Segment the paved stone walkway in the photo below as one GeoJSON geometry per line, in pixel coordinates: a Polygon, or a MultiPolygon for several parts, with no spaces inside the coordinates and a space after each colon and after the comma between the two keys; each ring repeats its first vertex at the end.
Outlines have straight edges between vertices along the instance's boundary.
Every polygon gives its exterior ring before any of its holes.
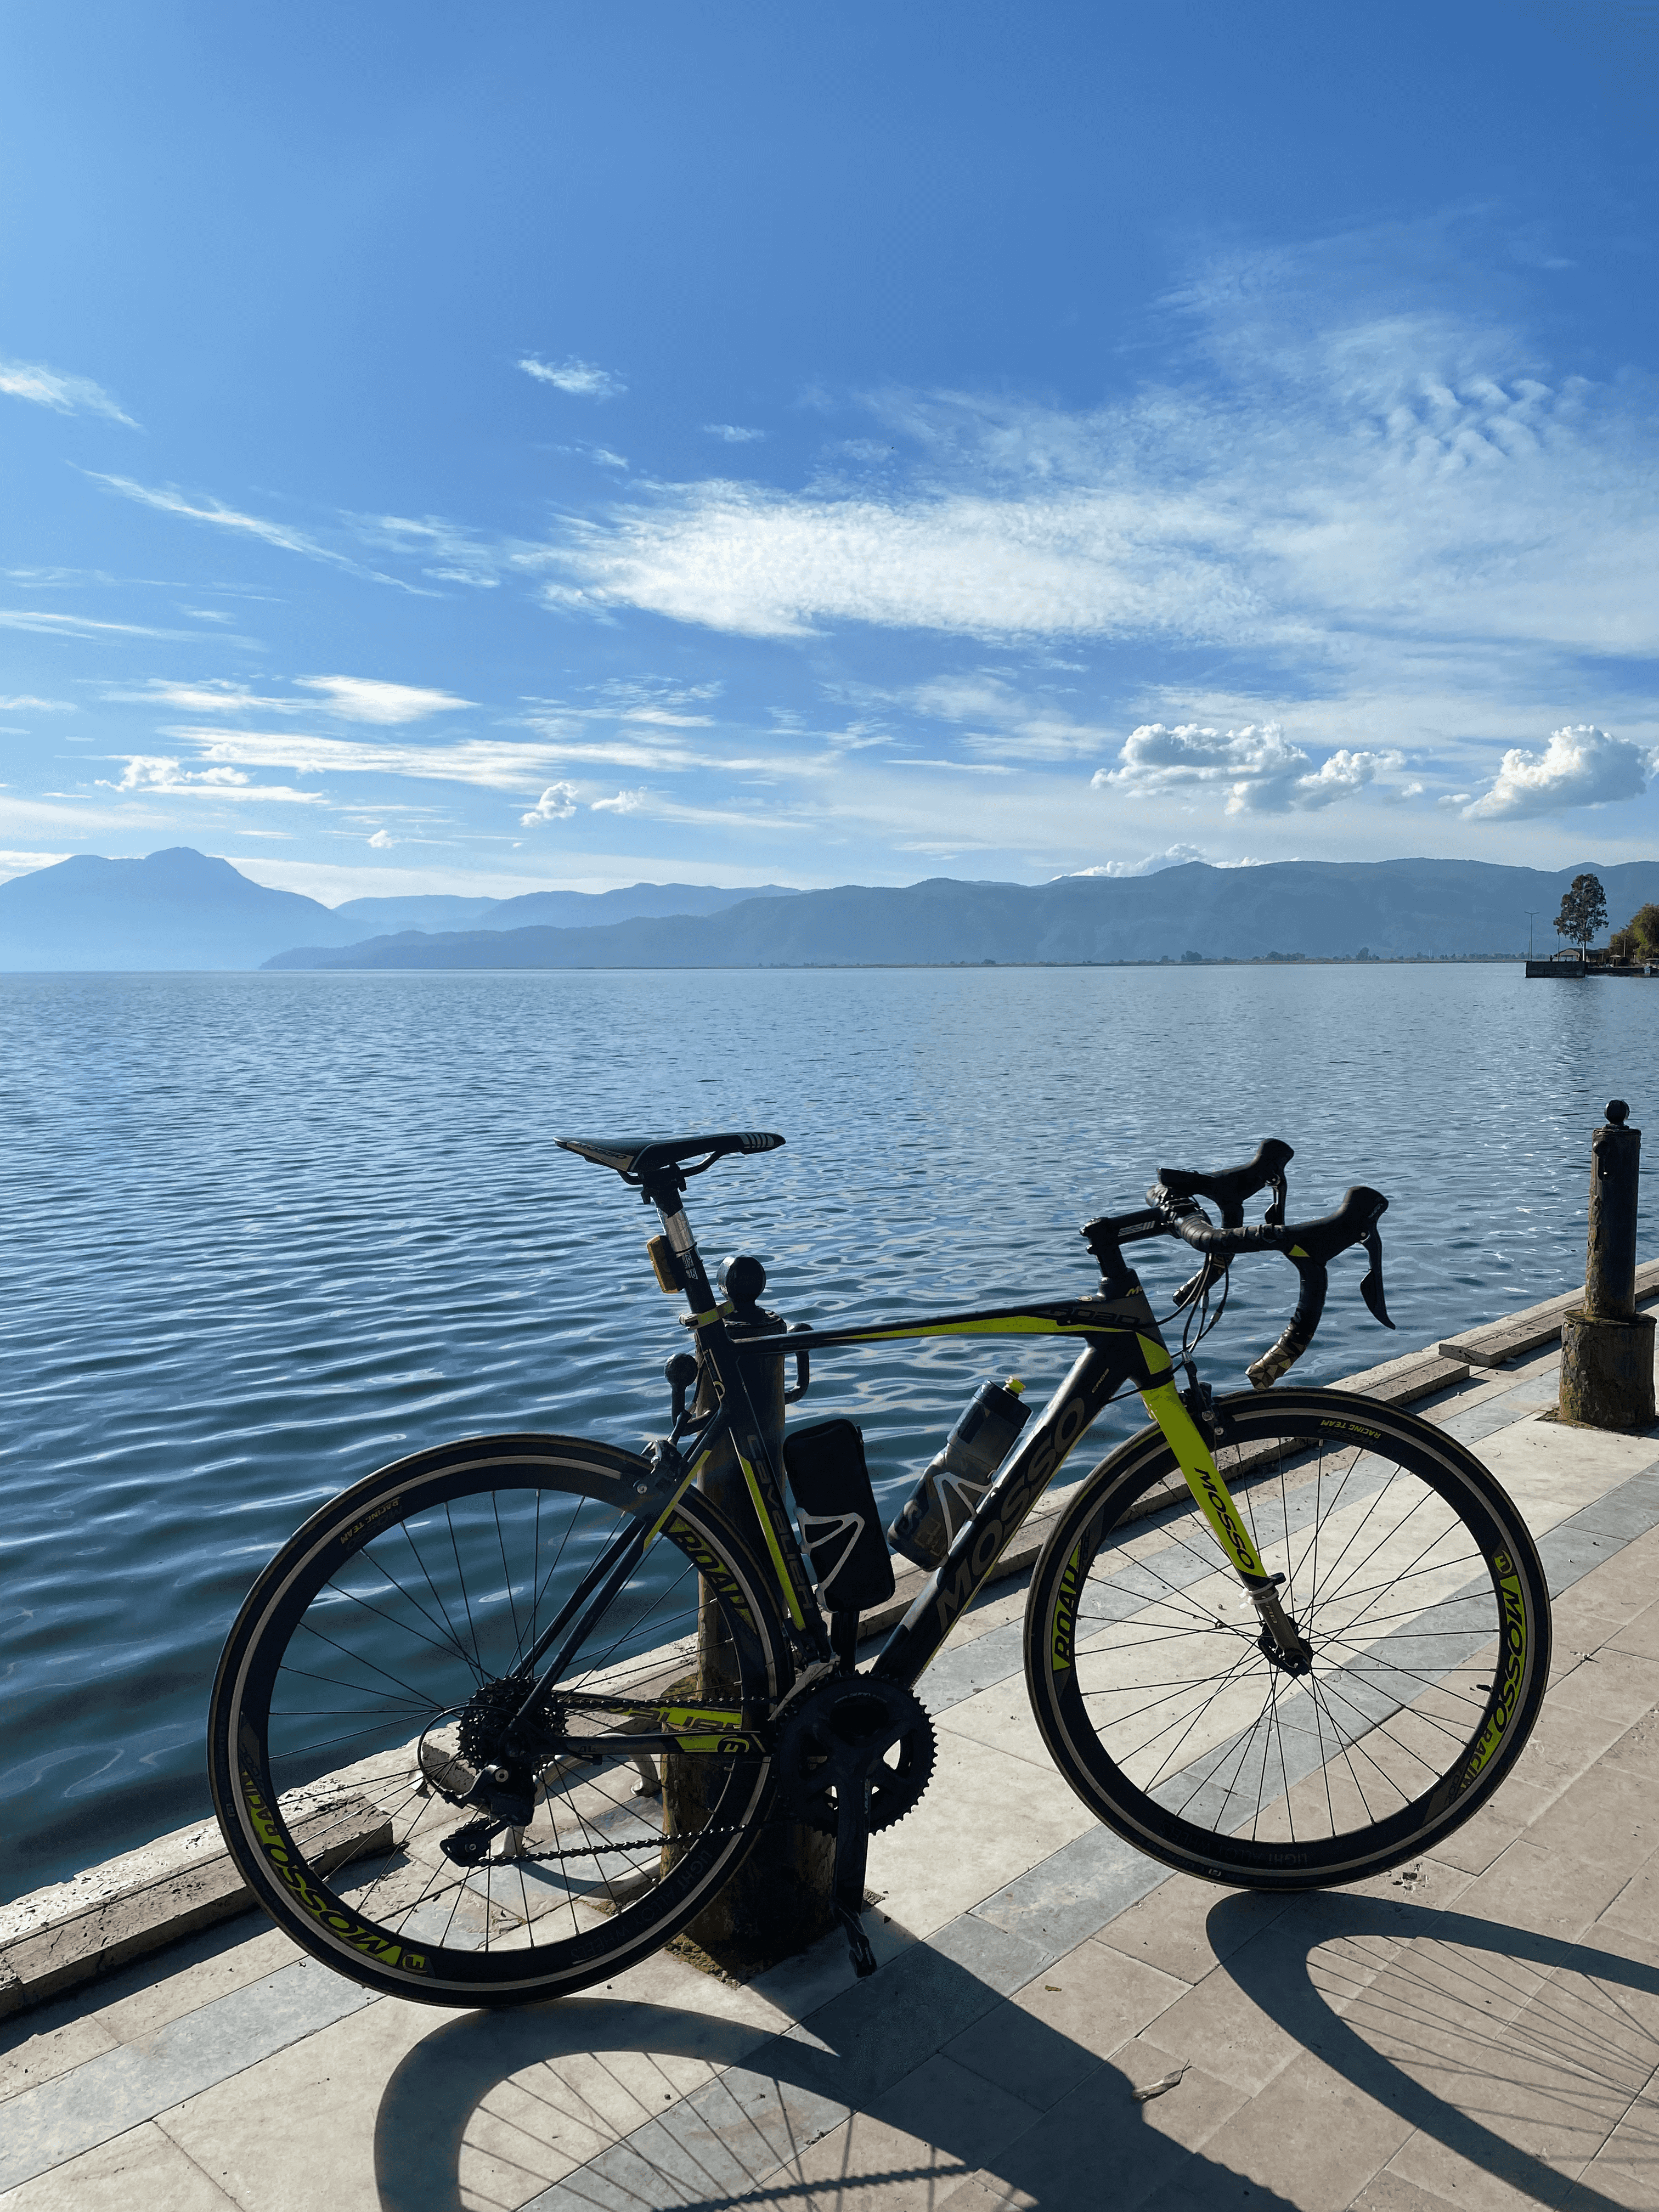
{"type": "Polygon", "coordinates": [[[1659,1434],[1614,1438],[1540,1421],[1555,1395],[1554,1354],[1449,1391],[1423,1409],[1480,1451],[1524,1509],[1556,1591],[1556,1668],[1542,1720],[1515,1777],[1437,1857],[1362,1887],[1275,1901],[1169,1876],[1097,1826],[1050,1766],[1029,1716],[1019,1660],[1020,1589],[998,1590],[923,1682],[940,1731],[939,1772],[925,1803],[871,1851],[879,1975],[854,1984],[839,1938],[740,1990],[662,1955],[587,1996],[512,2014],[449,2014],[361,1992],[246,1918],[6,2026],[0,2054],[0,2212],[501,2212],[748,2206],[781,2212],[1000,2212],[1006,2207],[1331,2208],[1331,2212],[1498,2212],[1524,2205],[1659,2209],[1659,1434]],[[1178,2072],[1177,2085],[1144,2102],[1134,2093],[1178,2072]]]}

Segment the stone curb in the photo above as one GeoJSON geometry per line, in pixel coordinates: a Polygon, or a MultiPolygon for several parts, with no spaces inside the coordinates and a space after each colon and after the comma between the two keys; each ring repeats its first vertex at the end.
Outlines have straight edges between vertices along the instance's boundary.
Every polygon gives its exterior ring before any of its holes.
{"type": "MultiPolygon", "coordinates": [[[[0,1911],[0,2016],[25,2008],[252,1907],[253,1900],[218,1843],[217,1825],[210,1821],[83,1872],[72,1881],[35,1893],[0,1911]]],[[[1403,1407],[1467,1381],[1472,1368],[1492,1369],[1559,1338],[1563,1315],[1583,1296],[1577,1289],[1511,1314],[1485,1328],[1344,1377],[1331,1386],[1403,1407]]],[[[987,1588],[1030,1572],[1066,1501],[1064,1496],[1036,1510],[994,1567],[987,1588]]],[[[310,1817],[337,1816],[349,1806],[356,1824],[330,1865],[391,1847],[390,1823],[366,1799],[336,1800],[310,1817]]],[[[908,1567],[897,1575],[894,1597],[860,1616],[860,1641],[885,1634],[902,1620],[928,1580],[921,1570],[908,1567]]],[[[1659,1303],[1659,1260],[1637,1269],[1638,1303],[1659,1303]]],[[[1168,1501],[1162,1491],[1141,1501],[1139,1510],[1150,1515],[1168,1501]]]]}
{"type": "MultiPolygon", "coordinates": [[[[1583,1286],[1502,1318],[1486,1328],[1437,1346],[1441,1355],[1483,1368],[1497,1368],[1559,1339],[1565,1313],[1583,1304],[1583,1286]]],[[[1650,1261],[1637,1267],[1635,1282],[1636,1301],[1641,1306],[1659,1301],[1659,1261],[1650,1261]]]]}
{"type": "MultiPolygon", "coordinates": [[[[0,1912],[0,2016],[46,2002],[67,1990],[252,1907],[255,1901],[222,1844],[216,1822],[201,1823],[18,1900],[0,1912]]],[[[331,1839],[317,1852],[317,1865],[325,1871],[393,1845],[389,1816],[363,1796],[332,1796],[314,1802],[295,1824],[296,1835],[324,1833],[331,1839]]]]}

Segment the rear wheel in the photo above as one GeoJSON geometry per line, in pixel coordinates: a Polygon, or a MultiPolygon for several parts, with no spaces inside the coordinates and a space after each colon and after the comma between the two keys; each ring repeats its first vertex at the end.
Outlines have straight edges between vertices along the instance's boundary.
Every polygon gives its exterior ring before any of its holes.
{"type": "Polygon", "coordinates": [[[1043,1547],[1026,1612],[1026,1671],[1037,1722],[1057,1762],[1079,1796],[1115,1830],[1166,1864],[1226,1884],[1284,1891],[1359,1881],[1427,1849],[1480,1808],[1513,1765],[1537,1717],[1549,1670],[1550,1618],[1544,1571],[1520,1514],[1490,1474],[1455,1441],[1412,1414],[1340,1392],[1276,1390],[1218,1401],[1224,1442],[1216,1461],[1285,1607],[1312,1650],[1311,1671],[1293,1675],[1262,1649],[1256,1610],[1220,1553],[1164,1440],[1155,1429],[1128,1442],[1083,1481],[1043,1547]]]}
{"type": "MultiPolygon", "coordinates": [[[[614,1974],[666,1942],[712,1899],[747,1852],[773,1794],[772,1765],[741,1732],[741,1710],[769,1707],[789,1682],[788,1648],[760,1571],[708,1501],[690,1490],[569,1660],[517,1766],[494,1766],[532,1678],[514,1672],[655,1487],[647,1463],[610,1447],[552,1437],[474,1437],[390,1465],[321,1509],[263,1572],[231,1632],[216,1681],[209,1724],[215,1804],[231,1852],[259,1900],[304,1948],[371,1988],[456,2007],[512,2004],[566,1993],[614,1974]],[[640,1750],[639,1737],[678,1729],[679,1757],[709,1768],[698,1832],[665,1834],[661,1755],[640,1750]],[[687,1744],[685,1702],[695,1696],[699,1600],[717,1610],[738,1686],[702,1717],[709,1733],[687,1744]],[[489,1773],[513,1773],[524,1818],[512,1827],[463,1799],[489,1773]]],[[[551,1647],[556,1650],[586,1608],[578,1605],[551,1647]]]]}

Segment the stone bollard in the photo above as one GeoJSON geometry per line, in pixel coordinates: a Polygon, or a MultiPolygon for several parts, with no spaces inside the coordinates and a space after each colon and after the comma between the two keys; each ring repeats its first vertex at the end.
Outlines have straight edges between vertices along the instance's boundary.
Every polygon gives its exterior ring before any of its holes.
{"type": "MultiPolygon", "coordinates": [[[[743,1979],[801,1951],[836,1925],[833,1893],[835,1838],[804,1826],[777,1822],[767,1827],[732,1880],[689,1925],[684,1933],[723,1969],[743,1979]]],[[[733,1307],[726,1327],[738,1342],[778,1339],[777,1349],[744,1354],[744,1381],[775,1465],[781,1467],[785,1422],[784,1320],[757,1304],[767,1279],[759,1261],[744,1257],[727,1263],[724,1285],[733,1307]]],[[[698,1483],[744,1536],[757,1560],[767,1557],[760,1525],[729,1438],[718,1448],[698,1483]]],[[[709,1817],[702,1793],[708,1763],[670,1755],[664,1761],[666,1831],[670,1835],[697,1830],[709,1817]]],[[[734,1693],[738,1680],[718,1607],[706,1597],[699,1623],[697,1690],[711,1699],[734,1693]]],[[[698,1412],[713,1410],[713,1381],[706,1376],[699,1392],[698,1412]]]]}
{"type": "Polygon", "coordinates": [[[1583,1309],[1569,1310],[1564,1320],[1559,1408],[1562,1419],[1618,1431],[1645,1429],[1656,1420],[1654,1361],[1655,1316],[1638,1314],[1634,1297],[1640,1131],[1626,1126],[1629,1109],[1624,1100],[1610,1101],[1605,1124],[1593,1133],[1585,1297],[1583,1309]]]}

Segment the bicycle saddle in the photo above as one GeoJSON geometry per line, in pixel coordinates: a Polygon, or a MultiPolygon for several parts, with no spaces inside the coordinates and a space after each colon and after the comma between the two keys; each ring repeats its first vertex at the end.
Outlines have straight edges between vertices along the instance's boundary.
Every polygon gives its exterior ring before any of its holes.
{"type": "Polygon", "coordinates": [[[631,1139],[600,1140],[565,1138],[556,1139],[560,1147],[618,1173],[627,1182],[636,1185],[665,1174],[701,1173],[720,1158],[732,1154],[770,1152],[786,1143],[781,1134],[760,1132],[728,1132],[659,1139],[631,1139]],[[697,1166],[686,1168],[685,1162],[698,1161],[697,1166]]]}

